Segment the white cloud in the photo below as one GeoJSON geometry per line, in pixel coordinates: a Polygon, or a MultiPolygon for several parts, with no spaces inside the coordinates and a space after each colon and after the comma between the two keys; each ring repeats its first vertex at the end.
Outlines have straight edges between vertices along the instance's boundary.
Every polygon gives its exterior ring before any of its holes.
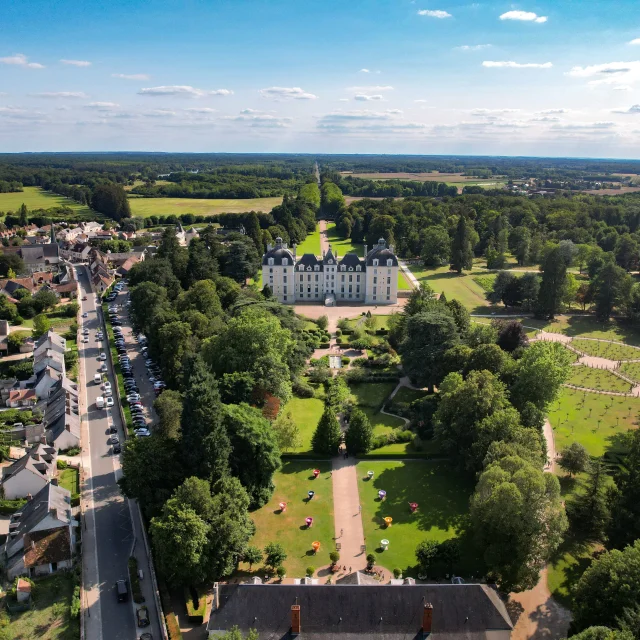
{"type": "Polygon", "coordinates": [[[357,94],[354,96],[354,100],[359,101],[381,101],[385,98],[380,94],[369,95],[367,94],[357,94]]]}
{"type": "Polygon", "coordinates": [[[482,66],[489,68],[550,68],[553,66],[551,62],[541,63],[519,63],[512,61],[483,61],[482,66]]]}
{"type": "Polygon", "coordinates": [[[251,127],[258,128],[283,128],[289,126],[293,119],[286,117],[280,117],[250,109],[243,109],[238,116],[223,116],[221,120],[235,121],[244,123],[251,127]]]}
{"type": "Polygon", "coordinates": [[[545,16],[538,16],[536,13],[532,12],[517,10],[513,10],[502,14],[498,17],[501,20],[528,21],[538,23],[544,23],[549,19],[545,16]]]}
{"type": "Polygon", "coordinates": [[[596,87],[600,85],[623,85],[625,88],[640,81],[640,60],[625,62],[614,62],[587,66],[585,67],[575,66],[566,74],[570,76],[582,78],[594,78],[587,83],[590,87],[596,87]]]}
{"type": "Polygon", "coordinates": [[[415,102],[413,103],[426,103],[429,101],[425,99],[417,99],[413,101],[415,102]]]}
{"type": "Polygon", "coordinates": [[[552,128],[556,130],[589,130],[610,129],[615,127],[615,122],[603,122],[577,123],[555,124],[552,128]]]}
{"type": "Polygon", "coordinates": [[[337,101],[344,102],[349,102],[349,98],[341,98],[337,101]]]}
{"type": "Polygon", "coordinates": [[[60,61],[62,64],[79,67],[86,67],[91,66],[92,63],[90,61],[80,60],[61,59],[60,61]]]}
{"type": "Polygon", "coordinates": [[[384,92],[388,91],[392,91],[395,89],[391,86],[384,86],[377,85],[373,86],[359,86],[351,87],[347,88],[347,91],[358,93],[365,93],[367,94],[384,92]]]}
{"type": "Polygon", "coordinates": [[[432,10],[424,9],[417,12],[419,16],[424,16],[431,17],[439,19],[443,19],[452,17],[452,15],[446,11],[442,10],[432,10]]]}
{"type": "Polygon", "coordinates": [[[630,114],[635,115],[640,114],[640,104],[636,104],[626,108],[613,109],[611,112],[621,114],[630,114]]]}
{"type": "Polygon", "coordinates": [[[399,115],[403,114],[403,111],[399,109],[388,109],[386,112],[392,115],[399,115]]]}
{"type": "Polygon", "coordinates": [[[93,102],[86,105],[85,104],[85,108],[92,109],[101,110],[101,111],[105,110],[107,111],[119,108],[119,104],[111,102],[107,102],[97,101],[98,102],[93,102]]]}
{"type": "Polygon", "coordinates": [[[490,44],[479,44],[477,45],[463,45],[455,47],[454,46],[454,50],[469,51],[477,51],[487,49],[493,46],[490,44]]]}
{"type": "Polygon", "coordinates": [[[635,45],[633,46],[640,45],[640,38],[635,38],[628,42],[629,45],[635,45]]]}
{"type": "Polygon", "coordinates": [[[225,96],[233,94],[233,91],[225,89],[211,90],[204,90],[185,85],[171,85],[169,86],[161,86],[146,88],[142,88],[138,93],[139,95],[158,96],[172,96],[195,97],[201,97],[215,95],[220,95],[225,96]]]}
{"type": "Polygon", "coordinates": [[[536,112],[536,114],[546,115],[561,114],[566,114],[572,111],[571,109],[561,108],[552,108],[548,109],[542,110],[536,112]]]}
{"type": "Polygon", "coordinates": [[[0,58],[0,63],[11,65],[22,66],[28,68],[37,69],[41,69],[45,67],[41,63],[29,62],[27,57],[23,54],[17,53],[11,56],[5,57],[0,58]]]}
{"type": "Polygon", "coordinates": [[[471,111],[471,115],[476,116],[501,115],[499,114],[515,113],[520,111],[520,109],[505,108],[499,109],[494,109],[478,108],[471,111]]]}
{"type": "Polygon", "coordinates": [[[562,119],[556,116],[538,116],[540,117],[531,118],[530,121],[533,122],[558,122],[562,119]]]}
{"type": "Polygon", "coordinates": [[[142,81],[150,80],[150,76],[147,74],[127,74],[115,73],[110,75],[111,77],[129,80],[142,81]]]}
{"type": "Polygon", "coordinates": [[[332,122],[334,123],[339,122],[362,121],[385,120],[390,119],[390,114],[382,112],[377,112],[369,110],[354,110],[352,111],[339,111],[327,114],[320,117],[319,122],[332,122]]]}
{"type": "Polygon", "coordinates": [[[259,91],[262,96],[266,98],[279,99],[313,100],[318,98],[316,95],[309,93],[298,87],[269,87],[259,91]]]}
{"type": "Polygon", "coordinates": [[[213,108],[205,107],[198,107],[196,108],[187,108],[186,111],[190,113],[197,114],[212,114],[216,112],[217,112],[217,110],[213,108]]]}
{"type": "Polygon", "coordinates": [[[80,92],[58,91],[60,92],[44,92],[32,94],[30,95],[37,97],[58,99],[56,98],[73,98],[71,99],[85,98],[85,99],[89,97],[85,92],[80,92]]]}
{"type": "Polygon", "coordinates": [[[365,68],[363,68],[358,72],[363,73],[370,73],[370,70],[365,68]]]}

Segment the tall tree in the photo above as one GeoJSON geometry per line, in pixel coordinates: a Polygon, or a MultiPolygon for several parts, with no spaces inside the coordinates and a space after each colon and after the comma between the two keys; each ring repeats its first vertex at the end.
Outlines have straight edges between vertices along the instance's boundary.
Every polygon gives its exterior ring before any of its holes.
{"type": "Polygon", "coordinates": [[[153,405],[158,418],[155,430],[158,435],[171,440],[180,440],[181,430],[180,426],[183,407],[181,394],[175,390],[167,389],[154,401],[153,405]]]}
{"type": "Polygon", "coordinates": [[[567,504],[567,513],[572,529],[586,538],[599,541],[603,539],[610,519],[610,514],[607,503],[606,494],[607,485],[605,469],[599,459],[591,465],[588,479],[585,485],[584,491],[576,495],[567,504]]]}
{"type": "Polygon", "coordinates": [[[369,419],[364,412],[356,408],[351,413],[349,421],[349,425],[345,435],[345,443],[348,451],[355,455],[364,454],[368,453],[372,447],[373,431],[369,419]]]}
{"type": "Polygon", "coordinates": [[[451,239],[446,229],[439,225],[435,225],[426,229],[422,238],[422,246],[420,256],[425,266],[437,267],[447,263],[449,259],[451,248],[451,239]]]}
{"type": "Polygon", "coordinates": [[[325,455],[336,455],[342,436],[340,426],[333,410],[329,407],[325,407],[312,438],[312,448],[315,453],[325,455]]]}
{"type": "Polygon", "coordinates": [[[38,338],[49,331],[51,323],[47,315],[41,314],[37,315],[33,318],[33,326],[32,333],[34,338],[38,338]]]}
{"type": "Polygon", "coordinates": [[[581,443],[573,442],[572,444],[565,448],[560,452],[559,465],[562,469],[568,472],[571,476],[575,474],[583,472],[587,470],[590,463],[590,457],[586,449],[581,443]]]}
{"type": "Polygon", "coordinates": [[[182,452],[186,467],[199,477],[214,482],[227,475],[229,471],[229,459],[231,452],[231,445],[223,421],[223,410],[215,378],[210,374],[201,358],[196,357],[187,384],[181,423],[182,431],[182,452]]]}
{"type": "Polygon", "coordinates": [[[591,283],[591,287],[595,304],[595,311],[597,319],[601,321],[605,321],[609,319],[615,307],[624,307],[630,298],[633,285],[632,277],[627,274],[623,268],[618,266],[609,258],[605,263],[598,271],[591,283]]]}
{"type": "Polygon", "coordinates": [[[91,207],[95,210],[117,221],[122,219],[131,217],[131,212],[128,200],[127,195],[122,186],[114,183],[97,184],[93,189],[91,201],[91,207]]]}
{"type": "Polygon", "coordinates": [[[451,269],[461,274],[463,270],[471,270],[473,263],[473,251],[470,227],[471,223],[468,220],[465,214],[461,214],[458,220],[457,227],[452,240],[451,251],[451,269]]]}
{"type": "Polygon", "coordinates": [[[488,568],[495,576],[501,589],[506,591],[531,589],[538,582],[539,574],[545,563],[562,542],[562,536],[568,525],[562,504],[558,479],[551,474],[546,474],[527,461],[517,457],[505,457],[489,465],[480,478],[471,502],[471,516],[474,533],[484,552],[484,558],[488,568]]]}
{"type": "Polygon", "coordinates": [[[538,297],[538,305],[537,310],[539,314],[550,319],[554,318],[556,313],[560,311],[565,293],[566,283],[567,262],[559,245],[550,245],[546,249],[541,268],[543,275],[538,297]]]}

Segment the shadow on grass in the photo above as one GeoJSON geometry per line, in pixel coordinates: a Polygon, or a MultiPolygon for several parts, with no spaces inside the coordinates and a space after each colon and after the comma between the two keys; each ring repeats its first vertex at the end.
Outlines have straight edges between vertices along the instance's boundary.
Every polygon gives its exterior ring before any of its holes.
{"type": "Polygon", "coordinates": [[[625,342],[631,345],[640,346],[640,333],[629,325],[613,319],[607,322],[599,322],[593,317],[568,317],[565,334],[572,337],[578,337],[584,334],[596,331],[603,331],[616,330],[620,336],[612,339],[618,341],[625,342]]]}
{"type": "Polygon", "coordinates": [[[572,606],[571,591],[586,570],[591,564],[596,547],[593,542],[588,541],[574,537],[567,537],[550,560],[550,564],[554,566],[553,572],[556,577],[550,587],[553,596],[559,603],[568,608],[572,606]]]}

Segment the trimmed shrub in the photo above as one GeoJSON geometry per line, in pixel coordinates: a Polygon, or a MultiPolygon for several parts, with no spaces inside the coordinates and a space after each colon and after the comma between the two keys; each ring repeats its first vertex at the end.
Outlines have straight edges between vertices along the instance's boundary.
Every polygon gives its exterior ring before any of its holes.
{"type": "Polygon", "coordinates": [[[11,514],[21,509],[25,505],[27,501],[24,499],[9,500],[3,499],[0,502],[0,514],[7,515],[11,514]]]}
{"type": "Polygon", "coordinates": [[[292,388],[294,395],[300,398],[310,398],[314,397],[315,393],[314,389],[308,384],[304,381],[300,379],[295,379],[292,384],[292,388]]]}
{"type": "Polygon", "coordinates": [[[336,331],[336,336],[339,337],[342,335],[342,330],[338,328],[336,331]]]}
{"type": "Polygon", "coordinates": [[[130,557],[128,561],[129,576],[133,601],[137,604],[141,604],[145,602],[145,598],[141,590],[140,581],[138,573],[138,563],[136,557],[130,557]]]}
{"type": "Polygon", "coordinates": [[[316,568],[312,566],[310,566],[306,568],[306,576],[310,578],[313,577],[314,574],[316,570],[316,568]]]}
{"type": "Polygon", "coordinates": [[[341,362],[344,366],[348,365],[351,359],[347,356],[342,356],[341,358],[341,362]]]}
{"type": "Polygon", "coordinates": [[[320,349],[326,349],[330,347],[330,343],[328,342],[322,342],[319,346],[320,349]]]}
{"type": "Polygon", "coordinates": [[[63,470],[67,468],[68,467],[68,463],[66,461],[58,460],[57,461],[57,469],[59,470],[63,470]]]}
{"type": "Polygon", "coordinates": [[[182,636],[178,622],[176,617],[173,612],[168,612],[165,616],[168,634],[170,640],[182,640],[183,636],[182,636]]]}
{"type": "Polygon", "coordinates": [[[398,579],[402,577],[402,570],[398,568],[394,568],[393,571],[394,578],[398,579]]]}

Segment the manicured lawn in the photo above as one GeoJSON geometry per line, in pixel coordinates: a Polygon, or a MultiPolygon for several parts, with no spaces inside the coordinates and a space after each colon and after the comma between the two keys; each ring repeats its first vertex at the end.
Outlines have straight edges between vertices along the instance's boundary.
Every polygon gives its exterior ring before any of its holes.
{"type": "Polygon", "coordinates": [[[627,360],[640,359],[640,349],[631,346],[606,342],[601,342],[592,340],[578,339],[573,339],[571,345],[576,349],[588,355],[600,357],[618,361],[621,360],[627,360]]]}
{"type": "Polygon", "coordinates": [[[73,467],[69,467],[59,472],[59,485],[64,488],[70,491],[72,495],[79,493],[79,470],[73,467]]]}
{"type": "Polygon", "coordinates": [[[410,290],[413,288],[404,273],[400,268],[398,271],[398,290],[410,290]]]}
{"type": "Polygon", "coordinates": [[[486,274],[484,275],[480,275],[474,276],[473,280],[486,292],[489,292],[493,290],[493,287],[497,274],[486,274]]]}
{"type": "Polygon", "coordinates": [[[419,282],[425,282],[431,286],[436,293],[444,293],[448,300],[455,299],[459,300],[469,311],[477,313],[487,313],[498,308],[496,307],[491,308],[485,296],[485,292],[479,284],[473,280],[476,273],[466,273],[462,275],[450,271],[448,266],[432,269],[423,269],[416,265],[411,267],[411,271],[419,282]]]}
{"type": "MultiPolygon", "coordinates": [[[[386,383],[367,383],[351,385],[350,389],[352,394],[356,400],[356,405],[368,416],[373,428],[374,435],[380,435],[398,428],[403,428],[405,423],[400,419],[380,413],[380,409],[386,399],[397,385],[393,382],[386,383]]],[[[403,443],[402,447],[408,446],[403,443]]]]}
{"type": "Polygon", "coordinates": [[[606,452],[617,453],[623,448],[619,437],[628,430],[637,427],[637,417],[640,412],[640,399],[633,397],[612,396],[564,388],[560,393],[558,400],[553,403],[549,412],[549,420],[554,429],[556,450],[559,451],[575,441],[581,443],[592,456],[601,456],[606,452]]]}
{"type": "Polygon", "coordinates": [[[146,217],[153,215],[165,215],[189,213],[206,216],[224,213],[242,213],[252,211],[269,213],[273,207],[282,203],[282,197],[257,198],[249,199],[206,199],[184,198],[150,198],[130,197],[129,202],[133,216],[146,217]]]}
{"type": "MultiPolygon", "coordinates": [[[[377,554],[377,562],[389,569],[400,568],[405,574],[416,575],[415,548],[423,540],[442,541],[463,534],[467,525],[468,503],[475,483],[458,472],[447,462],[409,461],[405,462],[368,460],[358,464],[357,471],[364,530],[367,551],[377,554]],[[380,552],[380,539],[388,539],[390,543],[386,551],[380,552]],[[416,501],[419,505],[417,512],[412,515],[408,503],[416,501]],[[377,495],[380,488],[387,492],[386,500],[381,503],[377,495]],[[392,516],[393,522],[390,528],[385,527],[383,517],[392,516]],[[365,478],[369,470],[374,471],[374,478],[370,481],[365,478]]],[[[480,574],[482,564],[471,549],[467,539],[463,536],[462,557],[459,566],[454,567],[454,572],[465,577],[480,574]]]]}
{"type": "Polygon", "coordinates": [[[574,337],[587,337],[624,342],[631,345],[640,346],[640,333],[628,325],[612,320],[605,323],[599,322],[593,317],[576,317],[574,316],[558,316],[552,323],[547,323],[543,328],[547,331],[563,334],[574,337]]]}
{"type": "Polygon", "coordinates": [[[393,402],[405,403],[409,404],[416,400],[424,398],[428,393],[422,390],[417,390],[411,389],[407,387],[401,387],[393,398],[393,402]]]}
{"type": "Polygon", "coordinates": [[[640,363],[632,362],[628,362],[622,364],[619,370],[622,374],[637,382],[640,382],[640,363]]]}
{"type": "Polygon", "coordinates": [[[572,540],[567,540],[561,546],[548,565],[548,587],[554,597],[564,606],[570,608],[572,604],[571,590],[591,563],[593,554],[597,547],[593,545],[578,543],[572,540]]]}
{"type": "Polygon", "coordinates": [[[311,452],[311,440],[324,409],[324,404],[323,400],[316,398],[297,398],[293,397],[287,404],[284,409],[285,412],[290,412],[295,423],[298,427],[300,433],[301,445],[293,452],[298,453],[311,452]]]}
{"type": "Polygon", "coordinates": [[[631,385],[626,382],[607,370],[594,369],[583,365],[577,365],[571,368],[571,374],[569,378],[566,382],[580,387],[595,389],[603,391],[609,391],[623,393],[628,393],[631,389],[631,385]]]}
{"type": "Polygon", "coordinates": [[[327,238],[334,252],[338,252],[338,257],[340,258],[349,252],[355,252],[358,256],[363,257],[364,255],[364,244],[352,243],[351,238],[347,239],[343,238],[336,232],[335,223],[327,223],[327,238]]]}
{"type": "Polygon", "coordinates": [[[310,253],[316,256],[320,256],[321,254],[320,233],[317,224],[315,232],[308,234],[304,241],[297,246],[297,254],[299,257],[306,253],[310,253]]]}
{"type": "Polygon", "coordinates": [[[79,619],[71,619],[70,614],[70,608],[74,585],[74,579],[71,574],[61,573],[60,574],[35,580],[36,588],[33,594],[33,608],[27,611],[10,616],[10,623],[8,629],[8,638],[25,639],[37,638],[41,640],[77,640],[80,636],[80,624],[79,619]]]}
{"type": "MultiPolygon", "coordinates": [[[[284,564],[289,577],[304,577],[306,568],[313,565],[316,569],[329,563],[329,553],[334,550],[333,491],[332,481],[330,476],[331,462],[284,461],[283,468],[274,475],[275,491],[268,504],[251,514],[256,526],[256,534],[250,543],[262,549],[270,542],[278,542],[284,546],[288,556],[284,564]],[[311,550],[312,541],[319,541],[321,545],[320,551],[314,556],[311,550]],[[305,518],[311,516],[314,520],[312,528],[308,529],[305,525],[305,518]],[[280,514],[279,502],[287,502],[287,510],[280,514]],[[313,479],[313,468],[321,469],[321,474],[317,479],[313,479]],[[308,502],[307,493],[310,489],[316,492],[314,498],[308,502]]],[[[253,566],[253,573],[262,577],[265,568],[253,566]]],[[[240,569],[243,574],[248,571],[248,565],[241,563],[240,569]]]]}
{"type": "Polygon", "coordinates": [[[29,210],[46,209],[58,207],[68,207],[72,209],[77,213],[86,214],[95,218],[96,214],[87,207],[80,204],[66,197],[45,191],[37,187],[24,187],[23,192],[7,193],[0,193],[0,212],[17,211],[23,202],[27,206],[29,210]]]}

